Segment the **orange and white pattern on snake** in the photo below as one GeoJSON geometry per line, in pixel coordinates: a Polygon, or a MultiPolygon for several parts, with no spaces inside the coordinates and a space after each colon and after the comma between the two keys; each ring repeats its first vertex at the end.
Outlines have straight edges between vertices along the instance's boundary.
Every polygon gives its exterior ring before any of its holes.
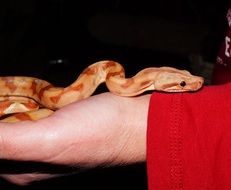
{"type": "Polygon", "coordinates": [[[47,82],[46,81],[31,77],[26,77],[16,76],[14,77],[0,77],[0,96],[3,97],[8,97],[12,96],[19,97],[25,97],[33,99],[38,102],[40,101],[41,91],[51,84],[47,82]]]}
{"type": "MultiPolygon", "coordinates": [[[[134,76],[130,78],[125,78],[124,68],[117,62],[105,60],[94,63],[85,69],[73,83],[66,87],[56,87],[46,81],[31,77],[22,77],[18,76],[12,77],[0,77],[0,115],[1,115],[19,112],[26,112],[30,110],[35,110],[41,107],[53,110],[57,110],[66,105],[91,96],[96,89],[101,83],[105,82],[110,92],[122,96],[133,96],[138,95],[148,90],[155,90],[169,92],[174,92],[195,91],[201,88],[203,84],[203,78],[198,76],[191,75],[188,71],[179,70],[171,67],[149,68],[140,71],[134,76]]],[[[45,115],[45,111],[42,112],[36,111],[27,115],[29,117],[33,116],[33,121],[37,112],[41,119],[41,115],[45,115]]],[[[26,114],[21,114],[16,117],[23,119],[27,118],[26,114]]]]}
{"type": "Polygon", "coordinates": [[[50,88],[47,90],[45,90],[41,99],[43,104],[52,109],[58,109],[66,105],[88,97],[91,96],[96,89],[99,85],[107,80],[111,76],[115,77],[116,76],[119,78],[124,77],[124,71],[123,67],[119,64],[115,62],[111,61],[102,61],[91,65],[82,72],[79,76],[76,81],[69,86],[65,88],[58,88],[54,87],[50,88]]]}
{"type": "Polygon", "coordinates": [[[33,99],[29,99],[25,97],[15,97],[11,96],[13,97],[0,97],[0,116],[8,114],[16,113],[21,112],[26,112],[30,111],[37,110],[39,109],[39,105],[33,99]]]}

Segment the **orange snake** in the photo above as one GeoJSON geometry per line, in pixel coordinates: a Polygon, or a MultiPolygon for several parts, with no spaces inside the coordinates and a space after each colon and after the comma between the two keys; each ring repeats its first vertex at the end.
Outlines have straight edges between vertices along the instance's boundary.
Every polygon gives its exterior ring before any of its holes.
{"type": "Polygon", "coordinates": [[[151,90],[170,92],[176,92],[195,91],[201,88],[204,82],[202,77],[191,75],[188,71],[180,70],[170,67],[154,67],[143,69],[134,76],[130,78],[125,78],[124,68],[118,63],[114,61],[106,60],[104,61],[100,61],[93,64],[86,68],[72,84],[64,88],[56,87],[45,81],[37,78],[16,76],[10,77],[0,77],[0,116],[2,117],[1,122],[15,122],[25,120],[36,120],[51,115],[56,110],[61,108],[66,105],[88,97],[92,95],[96,89],[101,83],[105,82],[110,92],[120,96],[135,96],[141,94],[146,91],[151,90]]]}

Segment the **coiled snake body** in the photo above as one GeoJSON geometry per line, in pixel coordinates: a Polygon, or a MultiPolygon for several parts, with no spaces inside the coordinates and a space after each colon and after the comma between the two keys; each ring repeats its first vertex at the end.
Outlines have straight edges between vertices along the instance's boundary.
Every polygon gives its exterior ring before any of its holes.
{"type": "Polygon", "coordinates": [[[61,108],[66,105],[88,97],[92,95],[96,89],[101,83],[105,82],[110,92],[122,96],[135,96],[149,90],[153,90],[169,92],[176,92],[195,91],[201,88],[203,84],[203,78],[198,76],[191,75],[188,71],[175,69],[170,67],[151,68],[147,68],[139,72],[134,76],[130,78],[125,78],[124,68],[118,63],[113,61],[106,60],[104,61],[100,61],[93,64],[86,68],[72,84],[64,88],[56,87],[45,81],[40,79],[29,77],[0,77],[0,116],[3,116],[2,122],[15,122],[25,120],[37,120],[41,118],[46,117],[53,113],[53,111],[61,108]],[[10,116],[5,117],[10,113],[10,116]]]}

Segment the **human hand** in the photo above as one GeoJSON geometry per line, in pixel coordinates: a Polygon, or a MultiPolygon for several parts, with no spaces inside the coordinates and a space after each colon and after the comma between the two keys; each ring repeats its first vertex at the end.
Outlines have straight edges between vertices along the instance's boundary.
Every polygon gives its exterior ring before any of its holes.
{"type": "MultiPolygon", "coordinates": [[[[145,161],[146,157],[146,141],[147,115],[150,95],[144,95],[139,97],[129,98],[116,96],[109,93],[103,93],[67,106],[57,111],[50,117],[34,122],[28,121],[11,124],[7,123],[0,123],[0,159],[37,162],[69,166],[79,168],[90,168],[103,165],[110,166],[120,164],[128,164],[145,161]]],[[[19,174],[14,174],[12,170],[10,175],[2,173],[1,176],[14,183],[23,185],[33,181],[55,176],[58,174],[38,173],[28,173],[28,171],[23,171],[19,174]]]]}

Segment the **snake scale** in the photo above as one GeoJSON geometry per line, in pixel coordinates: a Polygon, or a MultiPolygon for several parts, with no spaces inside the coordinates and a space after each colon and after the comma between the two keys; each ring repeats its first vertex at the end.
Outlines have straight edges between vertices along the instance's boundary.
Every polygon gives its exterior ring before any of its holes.
{"type": "Polygon", "coordinates": [[[139,72],[134,76],[130,78],[125,78],[125,72],[123,66],[117,62],[109,60],[102,60],[104,61],[99,61],[91,65],[84,70],[73,83],[66,87],[56,87],[46,81],[37,78],[18,76],[0,77],[0,122],[15,122],[27,120],[37,120],[51,115],[54,111],[72,103],[91,96],[99,85],[105,82],[110,92],[120,96],[135,96],[141,94],[146,91],[152,90],[168,92],[178,92],[195,91],[199,89],[203,86],[203,78],[199,76],[195,76],[184,70],[180,70],[170,67],[152,67],[144,69],[139,72]]]}

